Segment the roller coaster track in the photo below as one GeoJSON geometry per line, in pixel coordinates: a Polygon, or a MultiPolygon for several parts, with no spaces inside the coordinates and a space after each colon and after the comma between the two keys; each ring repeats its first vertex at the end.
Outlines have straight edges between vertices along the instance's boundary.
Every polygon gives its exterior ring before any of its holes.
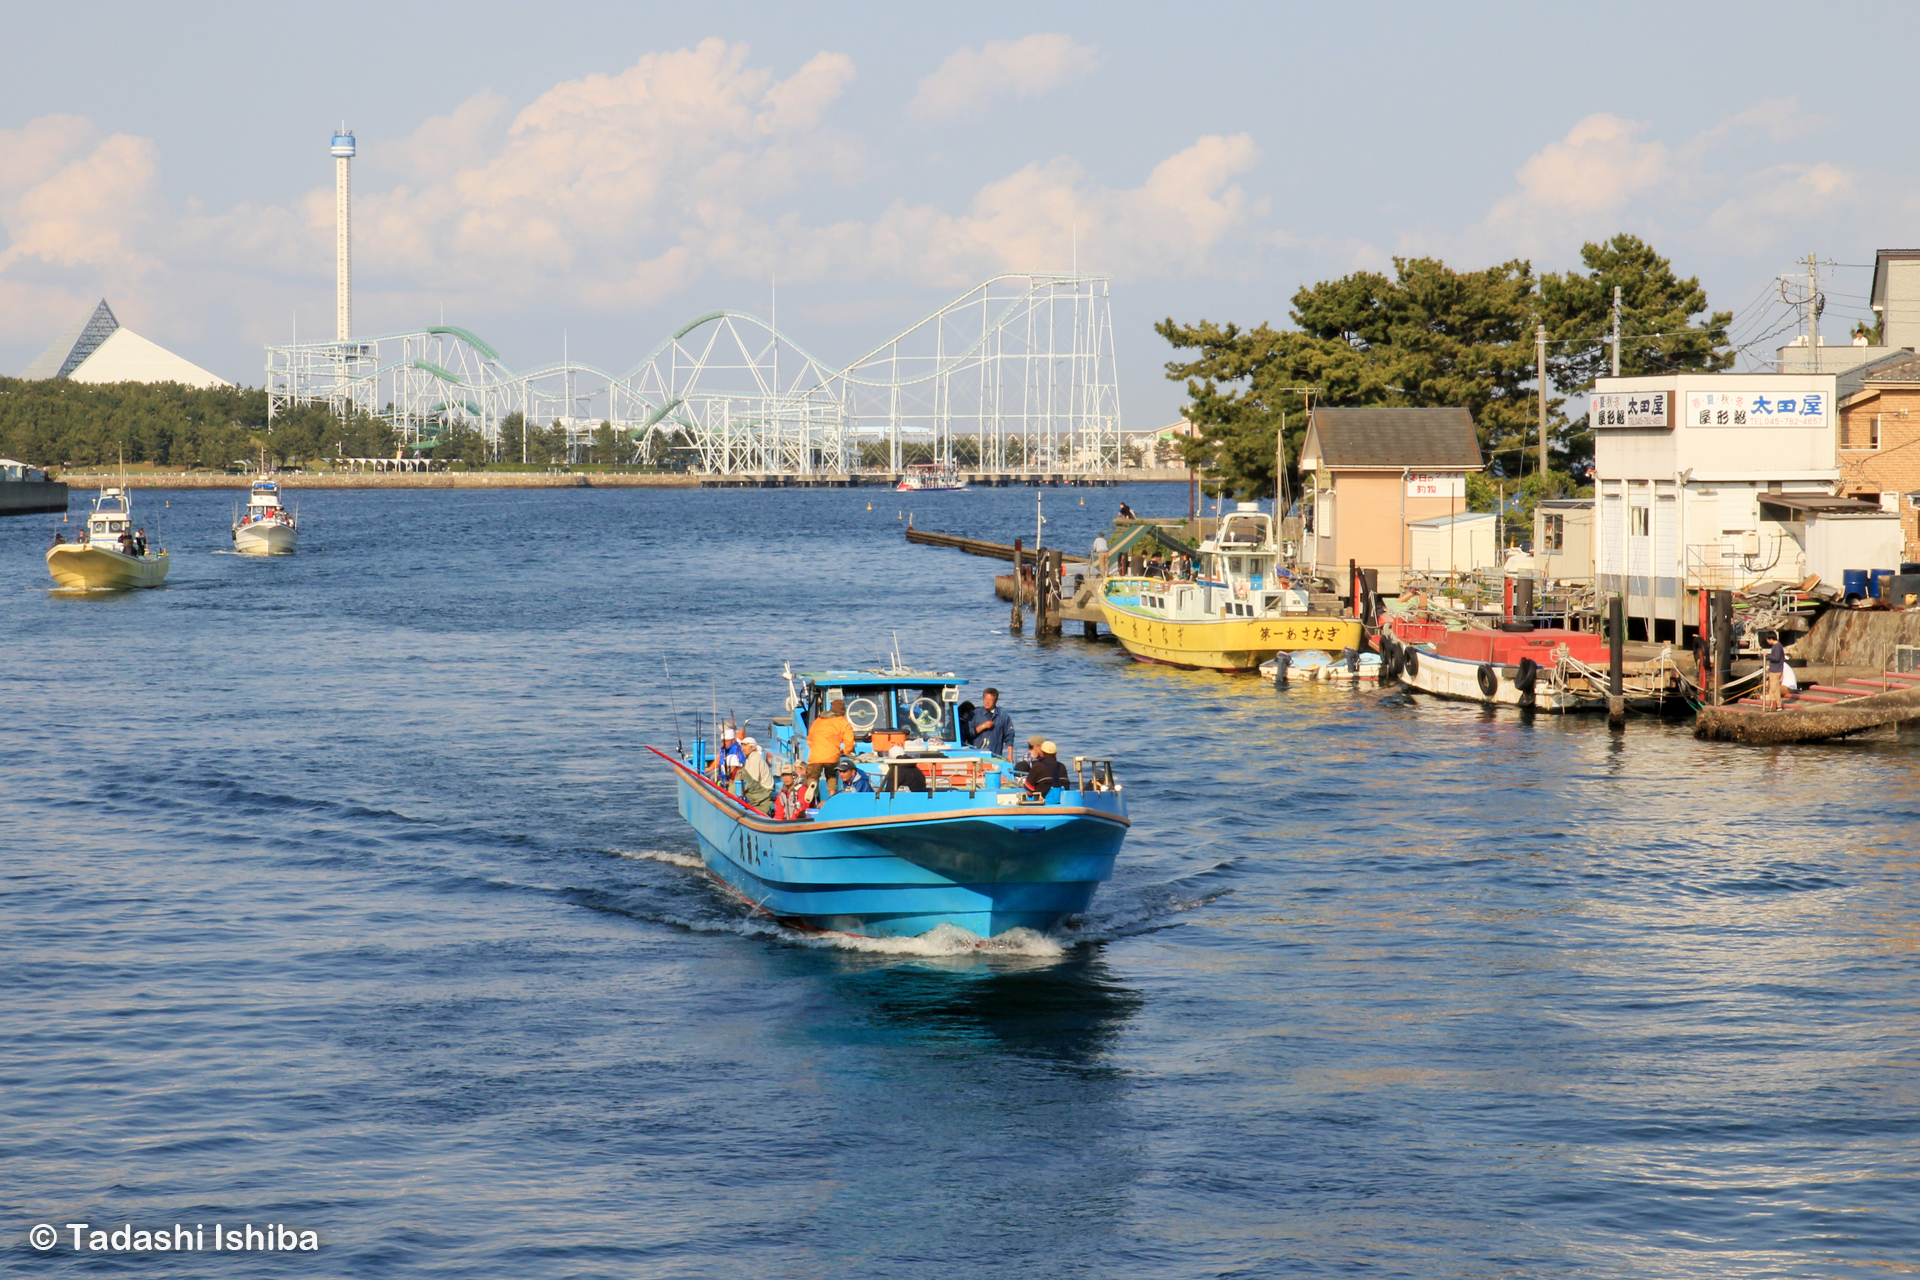
{"type": "Polygon", "coordinates": [[[1103,473],[1119,466],[1120,424],[1107,279],[1073,275],[1009,274],[986,280],[845,366],[824,362],[758,316],[727,310],[711,311],[686,322],[623,376],[569,360],[515,373],[479,335],[451,325],[363,340],[268,347],[271,411],[308,403],[387,417],[409,444],[428,445],[455,423],[478,431],[505,457],[514,456],[513,423],[559,423],[576,449],[604,422],[640,457],[656,456],[671,442],[692,447],[703,470],[718,475],[801,475],[899,469],[918,460],[1002,472],[1103,473]]]}

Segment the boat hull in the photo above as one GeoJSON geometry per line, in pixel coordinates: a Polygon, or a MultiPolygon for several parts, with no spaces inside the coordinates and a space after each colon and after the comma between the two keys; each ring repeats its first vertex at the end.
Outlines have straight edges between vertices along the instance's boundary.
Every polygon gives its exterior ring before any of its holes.
{"type": "Polygon", "coordinates": [[[235,551],[245,555],[271,555],[292,554],[296,550],[297,532],[293,526],[269,521],[233,527],[233,539],[235,551]]]}
{"type": "Polygon", "coordinates": [[[158,587],[163,584],[170,566],[168,554],[162,551],[145,558],[128,556],[116,551],[79,544],[60,544],[50,549],[47,554],[48,569],[59,588],[78,590],[117,590],[158,587]]]}
{"type": "Polygon", "coordinates": [[[680,762],[671,760],[677,772],[680,813],[696,831],[706,869],[758,910],[797,927],[873,937],[913,937],[950,924],[986,939],[1018,927],[1045,933],[1088,907],[1100,883],[1109,879],[1128,825],[1117,792],[1085,796],[1086,804],[997,806],[990,792],[970,800],[966,792],[831,797],[811,822],[778,822],[747,809],[680,762]]]}
{"type": "Polygon", "coordinates": [[[1162,618],[1109,597],[1102,602],[1110,631],[1133,658],[1187,668],[1208,669],[1231,672],[1252,671],[1281,652],[1323,648],[1334,651],[1362,645],[1362,625],[1359,619],[1322,615],[1184,620],[1162,618]]]}
{"type": "Polygon", "coordinates": [[[1548,671],[1538,675],[1531,703],[1514,683],[1515,668],[1474,662],[1419,650],[1416,670],[1403,669],[1399,677],[1401,683],[1412,690],[1445,699],[1546,710],[1566,710],[1579,706],[1579,700],[1566,691],[1549,687],[1548,671]],[[1494,691],[1490,696],[1481,685],[1481,666],[1489,667],[1493,676],[1494,691]]]}

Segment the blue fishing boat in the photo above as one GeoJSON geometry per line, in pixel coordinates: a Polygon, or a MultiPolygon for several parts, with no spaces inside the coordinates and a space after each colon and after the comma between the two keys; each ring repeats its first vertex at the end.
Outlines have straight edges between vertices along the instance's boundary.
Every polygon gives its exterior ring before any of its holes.
{"type": "Polygon", "coordinates": [[[1087,908],[1099,884],[1109,878],[1130,820],[1110,759],[1071,758],[1067,784],[1036,796],[1012,761],[961,745],[960,693],[967,681],[954,673],[830,670],[788,678],[787,716],[771,723],[773,766],[805,761],[809,727],[841,700],[855,740],[855,766],[872,790],[841,790],[789,821],[758,812],[708,775],[709,743],[698,735],[680,756],[655,750],[677,773],[679,812],[695,829],[706,869],[756,909],[794,927],[872,937],[914,937],[948,924],[987,939],[1015,928],[1046,932],[1087,908]]]}

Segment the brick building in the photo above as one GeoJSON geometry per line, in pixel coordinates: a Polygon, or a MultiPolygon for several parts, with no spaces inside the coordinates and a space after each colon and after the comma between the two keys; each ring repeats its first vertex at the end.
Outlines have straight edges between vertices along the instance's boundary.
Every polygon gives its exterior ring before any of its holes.
{"type": "Polygon", "coordinates": [[[1909,355],[1906,359],[1872,368],[1860,388],[1840,401],[1838,494],[1879,504],[1884,510],[1899,511],[1907,561],[1920,560],[1920,510],[1913,505],[1920,492],[1920,356],[1909,355]]]}

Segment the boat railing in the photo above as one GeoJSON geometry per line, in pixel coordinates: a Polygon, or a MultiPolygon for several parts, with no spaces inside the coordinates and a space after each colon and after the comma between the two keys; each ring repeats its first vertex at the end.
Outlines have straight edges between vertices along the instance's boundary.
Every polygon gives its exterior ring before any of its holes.
{"type": "Polygon", "coordinates": [[[1114,772],[1112,759],[1106,758],[1095,758],[1076,756],[1073,760],[1076,788],[1081,791],[1112,792],[1120,789],[1114,772]]]}

